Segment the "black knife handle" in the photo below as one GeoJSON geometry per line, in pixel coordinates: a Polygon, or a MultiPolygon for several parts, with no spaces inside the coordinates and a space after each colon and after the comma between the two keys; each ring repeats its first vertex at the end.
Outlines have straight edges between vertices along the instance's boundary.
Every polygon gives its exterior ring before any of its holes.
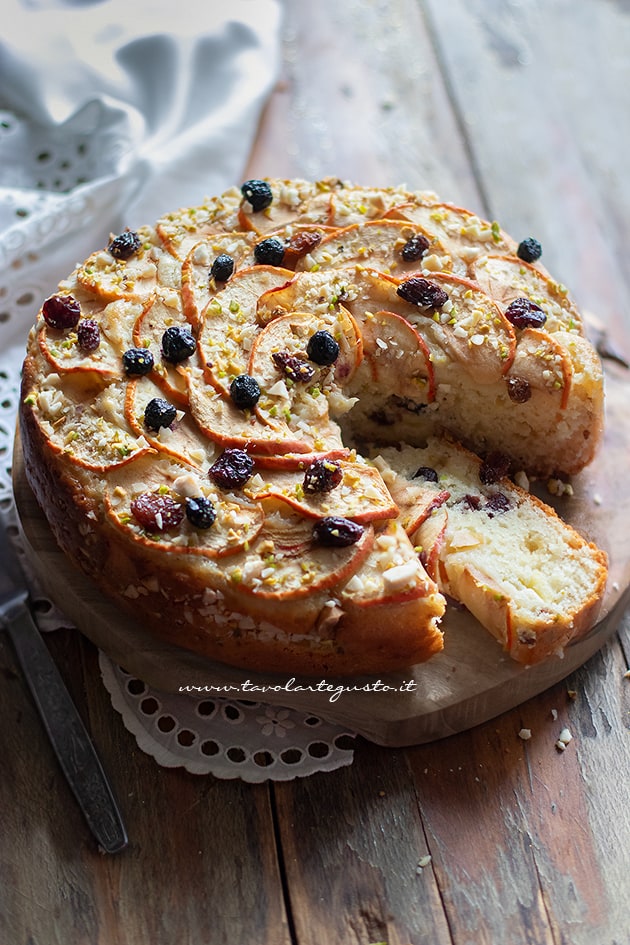
{"type": "Polygon", "coordinates": [[[24,600],[21,596],[4,609],[5,622],[19,662],[61,767],[92,832],[102,850],[107,853],[117,853],[127,847],[128,839],[120,811],[90,737],[24,600]]]}

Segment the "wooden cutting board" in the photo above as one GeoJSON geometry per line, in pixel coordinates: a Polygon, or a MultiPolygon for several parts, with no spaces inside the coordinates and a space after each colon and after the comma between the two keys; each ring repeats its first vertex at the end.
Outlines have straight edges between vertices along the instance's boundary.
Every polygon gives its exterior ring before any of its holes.
{"type": "MultiPolygon", "coordinates": [[[[182,687],[198,687],[204,698],[221,696],[287,706],[322,716],[377,743],[389,746],[404,746],[426,742],[465,730],[512,708],[563,679],[595,653],[614,632],[630,599],[630,418],[627,405],[630,395],[630,373],[612,364],[606,372],[606,433],[601,451],[589,469],[572,480],[574,495],[556,500],[553,504],[562,517],[609,553],[609,582],[597,623],[585,637],[566,649],[563,658],[554,658],[539,666],[526,669],[505,656],[496,642],[468,612],[450,608],[444,622],[445,650],[429,662],[400,673],[350,679],[294,679],[244,672],[199,658],[190,652],[154,641],[138,622],[125,615],[62,555],[25,479],[20,451],[16,446],[13,471],[16,502],[26,541],[27,553],[43,588],[73,624],[117,663],[156,689],[175,693],[182,687]]],[[[543,490],[541,497],[549,503],[551,497],[543,490]]]]}

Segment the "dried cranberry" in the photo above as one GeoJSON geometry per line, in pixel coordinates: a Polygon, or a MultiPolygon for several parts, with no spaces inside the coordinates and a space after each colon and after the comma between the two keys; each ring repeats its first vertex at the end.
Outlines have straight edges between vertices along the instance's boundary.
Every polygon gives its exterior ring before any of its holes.
{"type": "Polygon", "coordinates": [[[254,378],[247,374],[241,374],[234,378],[230,386],[230,396],[235,406],[241,409],[248,409],[254,406],[258,401],[261,395],[261,391],[258,383],[254,378]]]}
{"type": "Polygon", "coordinates": [[[165,361],[169,363],[176,364],[180,363],[192,356],[196,349],[196,341],[190,329],[184,326],[171,326],[164,331],[162,338],[162,355],[165,361]]]}
{"type": "Polygon", "coordinates": [[[213,502],[209,499],[203,496],[191,497],[186,499],[185,513],[187,518],[193,526],[199,529],[208,529],[213,525],[216,519],[216,511],[213,502]]]}
{"type": "Polygon", "coordinates": [[[285,263],[293,264],[311,252],[318,246],[322,239],[322,235],[319,231],[299,231],[291,237],[285,249],[285,263]]]}
{"type": "Polygon", "coordinates": [[[92,319],[82,319],[77,326],[77,345],[82,351],[89,352],[95,351],[100,345],[100,329],[98,323],[92,319]]]}
{"type": "Polygon", "coordinates": [[[480,481],[486,485],[496,483],[507,476],[510,468],[510,458],[498,451],[494,451],[489,454],[481,465],[479,471],[479,475],[480,481]]]}
{"type": "Polygon", "coordinates": [[[359,541],[363,534],[364,530],[363,526],[345,518],[336,516],[331,516],[320,519],[314,526],[313,535],[318,544],[333,547],[346,547],[359,541]]]}
{"type": "Polygon", "coordinates": [[[112,240],[108,246],[108,250],[113,257],[119,260],[127,260],[132,256],[138,252],[142,245],[141,240],[137,233],[133,231],[127,230],[112,240]]]}
{"type": "Polygon", "coordinates": [[[220,254],[213,262],[210,272],[211,277],[216,281],[221,282],[228,282],[234,271],[234,260],[229,254],[220,254]]]}
{"type": "Polygon", "coordinates": [[[80,318],[81,312],[79,303],[71,296],[56,295],[45,300],[42,307],[42,314],[47,325],[53,328],[62,330],[76,327],[80,318]]]}
{"type": "Polygon", "coordinates": [[[263,240],[254,247],[254,256],[257,263],[273,266],[282,266],[284,260],[285,246],[283,242],[276,237],[270,237],[263,240]]]}
{"type": "Polygon", "coordinates": [[[532,393],[530,384],[526,379],[515,376],[508,378],[507,387],[508,395],[513,402],[518,403],[524,403],[530,399],[532,393]]]}
{"type": "Polygon", "coordinates": [[[134,517],[143,528],[149,531],[157,531],[161,532],[177,526],[182,522],[184,515],[184,510],[181,504],[174,501],[170,496],[157,493],[143,493],[131,502],[131,511],[134,517]]]}
{"type": "Polygon", "coordinates": [[[251,205],[254,211],[258,212],[267,208],[273,202],[273,194],[271,188],[267,182],[260,180],[255,179],[244,182],[240,189],[243,196],[251,205]]]}
{"type": "Polygon", "coordinates": [[[547,317],[542,308],[535,303],[528,299],[522,297],[514,300],[505,311],[505,315],[509,322],[517,328],[522,329],[529,327],[540,328],[545,324],[547,317]]]}
{"type": "Polygon", "coordinates": [[[488,499],[484,507],[484,511],[492,518],[495,514],[501,514],[507,512],[511,507],[510,500],[502,493],[498,492],[491,495],[488,499]]]}
{"type": "Polygon", "coordinates": [[[272,358],[276,366],[286,377],[295,382],[301,381],[306,382],[310,381],[313,377],[315,373],[315,369],[306,361],[294,355],[290,355],[287,351],[273,353],[272,358]]]}
{"type": "Polygon", "coordinates": [[[421,478],[427,481],[438,483],[438,474],[436,470],[431,467],[425,466],[420,466],[417,470],[412,478],[421,478]]]}
{"type": "Polygon", "coordinates": [[[153,398],[146,406],[144,413],[144,422],[149,429],[157,432],[161,427],[170,427],[175,420],[177,415],[176,407],[165,400],[161,398],[153,398]]]}
{"type": "Polygon", "coordinates": [[[412,236],[401,249],[401,254],[403,259],[408,262],[418,261],[429,249],[430,243],[426,236],[419,233],[412,236]]]}
{"type": "Polygon", "coordinates": [[[472,511],[478,511],[481,505],[481,496],[474,494],[466,494],[456,503],[472,511]]]}
{"type": "Polygon", "coordinates": [[[339,356],[340,350],[339,344],[327,330],[319,330],[312,335],[309,340],[307,346],[307,355],[310,360],[322,366],[329,366],[333,364],[339,356]]]}
{"type": "Polygon", "coordinates": [[[520,242],[517,249],[517,256],[524,261],[531,263],[536,261],[542,256],[542,247],[539,241],[533,238],[527,238],[520,242]]]}
{"type": "Polygon", "coordinates": [[[319,459],[312,462],[306,471],[303,482],[303,486],[304,492],[308,494],[327,493],[336,487],[340,485],[343,479],[343,473],[340,464],[335,461],[324,459],[319,459]]]}
{"type": "Polygon", "coordinates": [[[413,277],[399,284],[397,290],[397,294],[406,301],[424,308],[437,309],[444,305],[448,299],[448,295],[440,286],[421,277],[413,277]]]}
{"type": "Polygon", "coordinates": [[[242,487],[252,475],[254,464],[251,458],[245,451],[235,448],[227,449],[209,469],[209,476],[219,487],[228,490],[242,487]]]}
{"type": "Polygon", "coordinates": [[[149,373],[152,369],[154,365],[154,359],[152,354],[148,348],[131,348],[124,352],[122,356],[123,367],[127,375],[132,376],[143,376],[149,373]]]}

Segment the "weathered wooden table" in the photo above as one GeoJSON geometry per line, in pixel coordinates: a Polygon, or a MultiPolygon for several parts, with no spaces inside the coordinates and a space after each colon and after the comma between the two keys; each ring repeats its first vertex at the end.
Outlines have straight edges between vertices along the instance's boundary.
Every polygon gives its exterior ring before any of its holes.
{"type": "MultiPolygon", "coordinates": [[[[6,641],[0,637],[0,944],[5,945],[205,945],[210,942],[237,945],[366,945],[370,943],[446,945],[621,945],[630,941],[630,736],[630,623],[628,619],[610,643],[566,681],[493,721],[438,742],[409,749],[384,749],[359,740],[352,766],[281,784],[251,785],[163,769],[141,752],[121,724],[100,682],[95,648],[75,632],[50,634],[49,644],[103,756],[128,822],[132,842],[126,853],[108,858],[98,854],[56,764],[6,641]],[[575,736],[562,754],[553,745],[563,725],[575,736]],[[523,726],[533,733],[527,742],[517,736],[523,726]]],[[[581,307],[599,314],[618,350],[630,351],[627,296],[630,292],[630,183],[626,164],[630,148],[630,7],[619,0],[349,0],[287,1],[284,72],[259,131],[246,176],[338,176],[359,182],[429,188],[502,223],[515,236],[533,235],[543,243],[547,267],[571,289],[581,307]]]]}

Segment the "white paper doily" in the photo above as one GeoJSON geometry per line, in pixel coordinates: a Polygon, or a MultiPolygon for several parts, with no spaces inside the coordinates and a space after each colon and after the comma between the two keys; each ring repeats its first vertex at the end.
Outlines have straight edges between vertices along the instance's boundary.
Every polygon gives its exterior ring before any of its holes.
{"type": "Polygon", "coordinates": [[[99,662],[104,684],[110,694],[113,706],[121,715],[124,725],[135,737],[139,747],[164,767],[183,767],[192,774],[211,774],[222,779],[240,779],[254,784],[267,780],[284,781],[350,765],[353,760],[354,734],[314,715],[249,701],[208,698],[158,692],[117,666],[101,652],[99,662]]]}

